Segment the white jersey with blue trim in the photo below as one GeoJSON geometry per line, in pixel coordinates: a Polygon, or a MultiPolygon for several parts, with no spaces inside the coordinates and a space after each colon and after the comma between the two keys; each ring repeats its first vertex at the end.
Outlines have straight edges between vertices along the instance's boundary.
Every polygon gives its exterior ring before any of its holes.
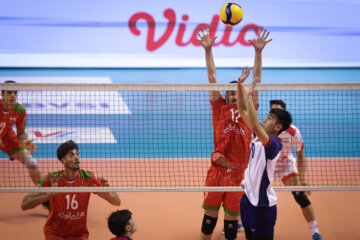
{"type": "Polygon", "coordinates": [[[265,147],[257,137],[252,141],[251,146],[252,149],[250,155],[247,169],[245,171],[245,176],[242,182],[242,186],[245,188],[245,192],[249,200],[253,206],[261,206],[270,207],[276,205],[277,199],[276,193],[271,186],[274,176],[275,165],[278,158],[279,158],[282,147],[280,140],[273,136],[270,136],[270,143],[265,147]]]}

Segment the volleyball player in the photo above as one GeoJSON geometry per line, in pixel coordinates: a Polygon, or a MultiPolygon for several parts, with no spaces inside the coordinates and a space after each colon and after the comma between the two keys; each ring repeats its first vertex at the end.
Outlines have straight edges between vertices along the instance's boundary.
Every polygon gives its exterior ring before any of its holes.
{"type": "MultiPolygon", "coordinates": [[[[32,140],[28,140],[25,132],[26,120],[26,110],[24,106],[17,102],[17,90],[2,90],[1,94],[2,98],[0,101],[0,150],[9,155],[11,161],[15,159],[22,163],[27,168],[33,183],[37,185],[41,177],[40,169],[37,161],[33,158],[31,154],[36,152],[37,146],[33,144],[32,140]],[[12,129],[13,125],[17,125],[16,126],[17,133],[12,129]]],[[[15,81],[5,81],[5,83],[11,84],[15,84],[15,81]]]]}
{"type": "Polygon", "coordinates": [[[251,144],[251,151],[247,168],[245,171],[245,177],[241,185],[245,188],[245,195],[242,197],[240,206],[241,210],[241,217],[245,232],[246,240],[272,240],[274,235],[274,230],[277,214],[276,201],[277,203],[277,196],[271,186],[274,176],[275,164],[280,155],[282,144],[280,139],[278,139],[278,135],[289,127],[292,121],[291,116],[286,110],[278,109],[272,109],[261,125],[252,101],[252,94],[257,81],[253,81],[252,85],[246,89],[242,83],[251,72],[247,68],[239,79],[237,89],[237,104],[240,114],[255,136],[251,144]]]}
{"type": "MultiPolygon", "coordinates": [[[[62,193],[48,192],[43,192],[39,193],[30,193],[25,196],[22,203],[22,209],[25,210],[33,208],[49,200],[49,214],[44,228],[45,240],[63,240],[67,239],[76,240],[87,240],[89,233],[87,227],[87,212],[90,195],[90,192],[66,192],[62,193]]],[[[108,182],[103,178],[97,178],[95,174],[91,172],[80,169],[80,159],[78,151],[78,146],[74,141],[70,140],[60,145],[57,151],[57,156],[63,165],[63,170],[50,173],[40,180],[41,187],[78,187],[82,186],[86,187],[109,186],[108,182]]],[[[100,192],[96,194],[113,205],[120,206],[120,200],[117,193],[111,192],[100,192]]]]}
{"type": "MultiPolygon", "coordinates": [[[[238,112],[236,104],[236,91],[227,91],[224,99],[219,91],[210,91],[210,101],[212,109],[214,144],[214,151],[212,155],[211,167],[207,171],[206,186],[240,186],[244,171],[246,167],[249,154],[249,147],[251,140],[251,132],[238,112]]],[[[205,192],[203,206],[204,214],[201,231],[201,240],[211,239],[213,231],[217,222],[219,210],[222,203],[224,210],[224,231],[226,239],[236,239],[238,229],[242,228],[238,221],[240,210],[239,203],[244,192],[205,192]]],[[[209,83],[217,83],[216,74],[216,69],[213,58],[212,49],[216,37],[210,39],[209,32],[209,28],[205,33],[202,28],[200,33],[198,33],[200,43],[205,50],[206,62],[209,83]]],[[[266,30],[261,34],[260,28],[258,32],[258,37],[256,41],[250,41],[255,49],[254,79],[261,79],[262,57],[262,51],[267,43],[272,40],[266,40],[269,34],[266,30]]],[[[258,106],[258,92],[253,94],[253,105],[258,106]]]]}
{"type": "Polygon", "coordinates": [[[132,236],[137,230],[137,226],[132,216],[132,214],[129,210],[125,209],[126,210],[119,210],[112,213],[108,219],[108,226],[110,230],[116,237],[110,240],[132,240],[132,236]]]}
{"type": "MultiPolygon", "coordinates": [[[[286,130],[282,132],[279,136],[280,139],[282,139],[283,147],[280,158],[277,162],[275,170],[275,178],[281,178],[282,182],[287,186],[306,186],[305,176],[306,166],[306,158],[304,152],[304,144],[302,136],[299,130],[296,126],[292,125],[286,130]],[[292,151],[293,145],[297,155],[297,159],[293,156],[292,151]]],[[[321,240],[322,238],[319,231],[313,208],[309,199],[304,191],[293,191],[292,193],[296,202],[298,203],[302,210],[303,215],[309,226],[312,232],[313,240],[321,240]]],[[[286,110],[286,103],[281,100],[270,100],[270,109],[281,109],[286,110]]]]}

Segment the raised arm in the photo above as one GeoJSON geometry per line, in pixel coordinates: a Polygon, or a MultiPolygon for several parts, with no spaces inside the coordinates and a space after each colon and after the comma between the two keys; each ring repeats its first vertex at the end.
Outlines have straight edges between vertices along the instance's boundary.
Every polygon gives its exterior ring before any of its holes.
{"type": "MultiPolygon", "coordinates": [[[[217,37],[215,35],[215,37],[211,39],[209,35],[209,29],[208,27],[205,33],[201,27],[201,32],[202,33],[198,32],[198,35],[200,39],[195,39],[200,42],[203,47],[205,51],[206,63],[207,70],[209,83],[217,83],[216,74],[216,69],[213,57],[212,51],[212,47],[214,42],[217,37]]],[[[219,91],[211,91],[210,94],[210,102],[214,102],[221,96],[221,92],[219,91]]]]}
{"type": "MultiPolygon", "coordinates": [[[[267,43],[268,43],[273,40],[271,39],[267,40],[268,37],[270,33],[265,29],[261,36],[261,28],[258,28],[258,37],[255,41],[251,40],[248,41],[251,43],[255,50],[255,58],[253,72],[253,77],[254,79],[258,79],[256,83],[260,83],[261,79],[262,69],[262,52],[267,43]]],[[[258,104],[259,95],[258,91],[254,91],[253,96],[252,95],[254,105],[257,106],[258,104]]]]}
{"type": "MultiPolygon", "coordinates": [[[[251,85],[247,88],[246,89],[244,85],[241,80],[240,82],[240,77],[237,84],[237,104],[240,114],[248,126],[256,135],[263,144],[263,145],[267,145],[269,142],[269,136],[265,131],[261,125],[256,112],[252,98],[252,95],[254,91],[256,84],[257,81],[259,81],[258,79],[254,79],[251,85]]],[[[242,77],[244,75],[244,71],[243,70],[243,74],[242,77]]],[[[248,72],[247,74],[246,78],[248,76],[248,72]]]]}
{"type": "MultiPolygon", "coordinates": [[[[101,192],[97,193],[97,195],[102,198],[109,202],[111,204],[116,206],[120,206],[121,202],[121,201],[117,193],[115,192],[101,192]]],[[[102,186],[110,186],[107,181],[107,180],[101,177],[102,178],[99,178],[102,184],[102,186]]]]}

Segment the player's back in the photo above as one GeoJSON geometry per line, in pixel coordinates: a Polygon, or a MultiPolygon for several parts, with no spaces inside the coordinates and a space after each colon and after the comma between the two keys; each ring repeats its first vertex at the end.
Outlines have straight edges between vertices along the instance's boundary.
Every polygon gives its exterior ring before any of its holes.
{"type": "Polygon", "coordinates": [[[241,117],[238,111],[236,106],[229,104],[220,96],[217,101],[211,104],[212,106],[213,129],[214,133],[214,148],[215,152],[218,152],[225,156],[232,166],[237,167],[246,167],[248,157],[249,153],[249,147],[251,140],[251,131],[248,127],[245,122],[241,117]]]}
{"type": "Polygon", "coordinates": [[[280,159],[279,160],[281,161],[285,159],[289,159],[293,158],[292,149],[293,145],[294,147],[297,152],[302,150],[303,148],[304,150],[304,145],[303,140],[301,134],[299,130],[296,126],[292,125],[288,128],[288,129],[282,132],[279,136],[282,142],[283,146],[280,159]]]}

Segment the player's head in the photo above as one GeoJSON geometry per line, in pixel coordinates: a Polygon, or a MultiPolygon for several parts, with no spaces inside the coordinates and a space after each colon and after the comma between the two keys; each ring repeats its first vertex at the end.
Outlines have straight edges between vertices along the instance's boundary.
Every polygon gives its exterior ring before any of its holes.
{"type": "MultiPolygon", "coordinates": [[[[10,106],[9,107],[13,106],[16,102],[17,98],[17,91],[15,90],[2,90],[1,92],[3,104],[6,105],[10,106]]],[[[17,82],[13,81],[8,80],[3,83],[10,84],[16,83],[17,82]]]]}
{"type": "Polygon", "coordinates": [[[283,131],[289,128],[292,121],[292,117],[291,117],[290,113],[285,110],[278,108],[273,108],[275,109],[271,109],[269,113],[267,118],[263,121],[263,127],[267,133],[273,135],[277,136],[283,131]]]}
{"type": "Polygon", "coordinates": [[[80,169],[80,161],[79,163],[80,158],[78,153],[79,147],[78,146],[74,141],[70,140],[69,141],[62,143],[59,147],[57,151],[57,158],[63,163],[64,167],[71,170],[75,170],[75,171],[80,169]]]}
{"type": "Polygon", "coordinates": [[[108,219],[108,226],[111,232],[116,236],[122,236],[132,234],[136,232],[137,228],[136,224],[133,218],[132,219],[132,214],[129,210],[125,209],[126,210],[119,210],[112,213],[108,219]]]}
{"type": "Polygon", "coordinates": [[[270,100],[270,109],[279,108],[285,110],[286,110],[286,103],[284,101],[280,100],[270,100]]]}
{"type": "MultiPolygon", "coordinates": [[[[226,91],[225,96],[226,102],[229,104],[235,105],[236,107],[237,103],[237,96],[236,91],[228,91],[230,90],[226,91]]],[[[236,85],[237,81],[232,81],[229,83],[235,83],[236,85]]]]}

